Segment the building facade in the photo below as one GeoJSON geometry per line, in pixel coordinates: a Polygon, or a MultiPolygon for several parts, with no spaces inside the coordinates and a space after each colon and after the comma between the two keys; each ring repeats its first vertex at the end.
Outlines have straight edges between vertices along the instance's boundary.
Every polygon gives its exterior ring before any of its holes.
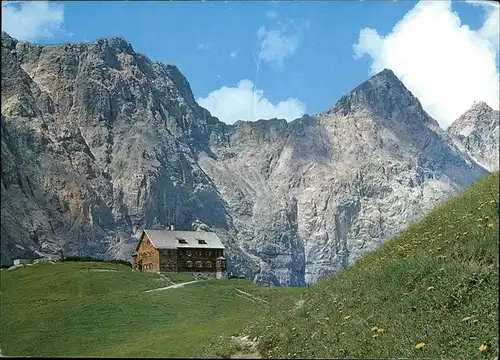
{"type": "Polygon", "coordinates": [[[225,248],[218,236],[214,232],[192,231],[158,230],[143,230],[135,251],[132,257],[132,268],[134,271],[163,272],[183,272],[216,273],[222,266],[222,271],[226,271],[226,262],[218,260],[218,258],[224,257],[225,248]]]}

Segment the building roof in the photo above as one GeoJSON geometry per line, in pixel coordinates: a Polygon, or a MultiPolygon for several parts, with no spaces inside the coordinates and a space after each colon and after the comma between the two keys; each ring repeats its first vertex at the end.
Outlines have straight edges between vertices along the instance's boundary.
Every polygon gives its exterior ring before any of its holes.
{"type": "Polygon", "coordinates": [[[193,248],[222,249],[226,249],[225,248],[220,239],[214,232],[196,231],[183,231],[161,230],[144,230],[144,231],[156,249],[193,248]]]}

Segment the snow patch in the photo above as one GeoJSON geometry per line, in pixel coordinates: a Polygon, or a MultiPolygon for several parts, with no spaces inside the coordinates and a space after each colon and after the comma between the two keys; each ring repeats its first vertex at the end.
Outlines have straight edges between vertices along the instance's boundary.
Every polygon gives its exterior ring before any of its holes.
{"type": "Polygon", "coordinates": [[[474,126],[470,125],[466,125],[459,133],[459,134],[465,137],[469,136],[472,131],[474,130],[474,126]]]}

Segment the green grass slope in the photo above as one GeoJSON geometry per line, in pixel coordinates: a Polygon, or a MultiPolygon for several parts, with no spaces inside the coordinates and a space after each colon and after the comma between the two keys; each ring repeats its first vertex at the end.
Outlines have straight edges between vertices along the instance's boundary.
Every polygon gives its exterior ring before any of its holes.
{"type": "Polygon", "coordinates": [[[249,330],[251,336],[260,336],[260,349],[262,356],[274,358],[345,358],[407,358],[492,359],[498,355],[499,195],[499,174],[497,172],[480,181],[458,196],[438,207],[417,223],[412,224],[403,232],[376,250],[365,255],[348,268],[327,278],[305,292],[295,303],[278,301],[268,317],[249,330]]]}
{"type": "Polygon", "coordinates": [[[62,262],[54,264],[41,264],[10,271],[1,270],[0,303],[0,346],[3,356],[66,356],[111,357],[224,357],[224,348],[206,346],[216,339],[229,336],[267,313],[268,307],[265,302],[252,300],[234,290],[239,289],[268,301],[289,293],[297,292],[302,289],[262,288],[244,280],[212,280],[191,284],[184,287],[155,292],[143,293],[147,290],[168,286],[176,282],[193,280],[182,274],[166,274],[166,278],[157,274],[135,273],[123,265],[98,262],[62,262]]]}
{"type": "Polygon", "coordinates": [[[228,357],[232,354],[245,355],[244,351],[229,340],[231,335],[242,334],[260,338],[259,347],[262,357],[281,358],[412,358],[491,359],[498,355],[499,177],[498,172],[480,181],[460,195],[442,205],[373,252],[365,255],[351,266],[310,288],[264,288],[243,280],[203,281],[180,288],[148,293],[144,291],[191,280],[186,275],[134,273],[125,265],[96,262],[64,262],[53,264],[42,264],[0,273],[0,348],[3,355],[22,356],[149,357],[228,357]],[[270,303],[249,298],[236,290],[241,290],[270,303]]]}

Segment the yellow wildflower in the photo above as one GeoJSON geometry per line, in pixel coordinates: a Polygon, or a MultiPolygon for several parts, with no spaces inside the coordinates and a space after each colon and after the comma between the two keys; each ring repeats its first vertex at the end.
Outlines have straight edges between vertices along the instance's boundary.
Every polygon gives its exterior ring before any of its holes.
{"type": "Polygon", "coordinates": [[[417,349],[422,349],[425,345],[425,343],[420,343],[416,345],[415,348],[415,349],[419,350],[417,349]]]}
{"type": "Polygon", "coordinates": [[[378,337],[378,334],[373,334],[372,337],[374,338],[378,337]]]}
{"type": "Polygon", "coordinates": [[[480,218],[476,221],[481,222],[484,220],[481,218],[480,218]]]}
{"type": "Polygon", "coordinates": [[[479,347],[479,349],[482,353],[483,352],[487,350],[487,346],[483,344],[479,347]]]}
{"type": "Polygon", "coordinates": [[[379,333],[385,333],[385,329],[381,328],[376,331],[379,333]]]}
{"type": "Polygon", "coordinates": [[[371,328],[371,331],[377,331],[378,329],[378,327],[374,326],[376,327],[371,328]]]}
{"type": "Polygon", "coordinates": [[[408,292],[404,292],[403,295],[403,296],[407,296],[410,294],[408,292]]]}
{"type": "Polygon", "coordinates": [[[491,223],[487,225],[489,228],[493,228],[494,226],[495,225],[491,223]]]}
{"type": "Polygon", "coordinates": [[[463,321],[467,321],[472,319],[472,317],[470,316],[466,316],[468,317],[465,317],[461,320],[463,321]]]}
{"type": "Polygon", "coordinates": [[[492,204],[496,202],[495,200],[491,200],[490,203],[492,204]]]}
{"type": "Polygon", "coordinates": [[[345,315],[344,320],[348,320],[352,317],[349,315],[347,316],[346,317],[345,315]]]}
{"type": "Polygon", "coordinates": [[[430,286],[425,290],[428,291],[435,290],[435,287],[434,286],[430,286]]]}

